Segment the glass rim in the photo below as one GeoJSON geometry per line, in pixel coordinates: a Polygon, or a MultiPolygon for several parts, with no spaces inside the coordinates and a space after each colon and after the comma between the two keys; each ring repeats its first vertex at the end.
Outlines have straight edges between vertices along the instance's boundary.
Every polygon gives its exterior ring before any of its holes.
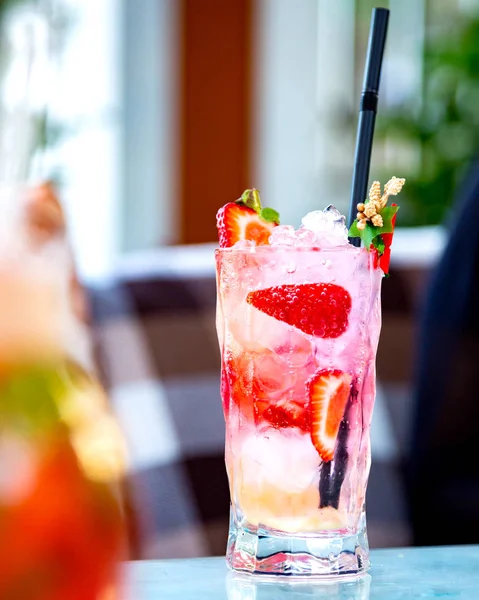
{"type": "Polygon", "coordinates": [[[306,252],[339,254],[346,253],[351,253],[351,257],[366,253],[370,254],[365,247],[355,247],[348,243],[341,246],[336,246],[324,248],[316,247],[301,247],[282,245],[263,245],[244,248],[228,247],[218,247],[214,249],[215,255],[227,254],[246,254],[250,255],[259,254],[269,254],[289,252],[300,253],[306,253],[306,252]]]}

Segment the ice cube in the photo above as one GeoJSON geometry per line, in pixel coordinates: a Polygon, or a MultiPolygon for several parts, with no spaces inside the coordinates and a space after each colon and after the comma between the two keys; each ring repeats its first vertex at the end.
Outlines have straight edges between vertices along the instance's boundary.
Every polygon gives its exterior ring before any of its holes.
{"type": "Polygon", "coordinates": [[[340,224],[344,226],[345,226],[345,216],[340,213],[334,206],[330,204],[325,208],[323,212],[327,215],[328,219],[332,218],[335,224],[340,224]]]}
{"type": "Polygon", "coordinates": [[[272,233],[269,239],[270,245],[275,246],[294,246],[296,238],[296,233],[294,227],[289,225],[281,225],[274,228],[272,233]]]}
{"type": "Polygon", "coordinates": [[[255,385],[259,394],[264,398],[270,401],[281,398],[295,385],[296,379],[295,374],[289,371],[287,362],[280,356],[268,350],[265,350],[261,353],[255,353],[253,363],[255,385]]]}
{"type": "Polygon", "coordinates": [[[344,246],[348,244],[348,232],[345,223],[345,218],[334,206],[330,205],[323,211],[312,211],[303,217],[302,222],[303,228],[307,229],[315,233],[320,247],[325,247],[344,246]]]}
{"type": "Polygon", "coordinates": [[[278,340],[278,345],[275,346],[275,353],[283,358],[289,368],[295,369],[296,368],[305,367],[311,364],[316,365],[312,347],[309,341],[302,337],[292,335],[278,340]]]}
{"type": "Polygon", "coordinates": [[[307,229],[313,232],[320,232],[324,230],[327,226],[327,216],[325,212],[321,210],[312,211],[305,215],[302,219],[302,226],[307,229]]]}
{"type": "Polygon", "coordinates": [[[302,227],[296,232],[296,238],[294,244],[295,247],[315,248],[319,247],[319,243],[315,233],[309,229],[302,227]]]}
{"type": "Polygon", "coordinates": [[[233,246],[234,249],[239,250],[249,250],[256,247],[256,245],[254,241],[248,240],[244,239],[246,240],[238,240],[233,246]]]}
{"type": "Polygon", "coordinates": [[[294,493],[300,492],[311,485],[319,475],[319,456],[312,443],[309,435],[305,435],[289,430],[287,434],[269,430],[267,435],[263,436],[256,435],[247,437],[242,446],[240,471],[244,483],[261,486],[265,481],[280,489],[294,493]]]}
{"type": "MultiPolygon", "coordinates": [[[[234,339],[247,351],[261,352],[268,349],[285,359],[288,354],[297,353],[296,360],[304,364],[313,353],[311,342],[300,332],[295,328],[279,322],[262,312],[253,308],[246,314],[239,314],[235,317],[229,318],[228,327],[234,339]]],[[[293,362],[288,359],[288,363],[293,362]]]]}

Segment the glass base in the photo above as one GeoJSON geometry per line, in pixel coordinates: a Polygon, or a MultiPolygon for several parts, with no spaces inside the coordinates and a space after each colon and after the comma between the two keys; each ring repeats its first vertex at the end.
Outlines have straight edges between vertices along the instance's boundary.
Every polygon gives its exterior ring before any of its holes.
{"type": "Polygon", "coordinates": [[[266,576],[315,577],[319,579],[356,578],[366,573],[369,567],[369,550],[364,516],[356,534],[333,531],[318,535],[296,535],[236,524],[232,510],[231,516],[226,559],[229,567],[235,571],[266,576]]]}
{"type": "Polygon", "coordinates": [[[371,576],[367,574],[350,580],[348,578],[320,579],[312,577],[292,578],[255,576],[231,571],[226,578],[227,600],[305,600],[309,599],[320,600],[370,600],[371,576]]]}

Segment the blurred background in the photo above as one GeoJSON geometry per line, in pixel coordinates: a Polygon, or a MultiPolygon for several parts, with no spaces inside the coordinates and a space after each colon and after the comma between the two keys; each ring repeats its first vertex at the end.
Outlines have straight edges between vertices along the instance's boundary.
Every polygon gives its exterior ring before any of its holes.
{"type": "MultiPolygon", "coordinates": [[[[0,4],[3,37],[0,45],[2,144],[14,149],[18,136],[8,134],[12,105],[29,114],[28,161],[18,167],[26,180],[51,179],[56,182],[67,217],[71,242],[80,277],[89,297],[97,362],[131,453],[126,485],[132,555],[137,558],[191,556],[225,553],[229,501],[222,453],[224,429],[219,392],[219,359],[214,322],[215,292],[213,253],[216,238],[215,212],[253,185],[261,190],[263,202],[281,212],[282,222],[298,226],[304,213],[332,203],[346,213],[349,199],[357,115],[371,10],[376,3],[367,0],[82,0],[3,0],[0,4]]],[[[479,152],[479,0],[390,0],[381,4],[392,9],[370,178],[387,181],[391,175],[406,178],[392,257],[392,276],[383,286],[384,323],[378,358],[378,398],[373,427],[373,463],[367,502],[371,546],[398,546],[433,540],[417,534],[410,490],[417,413],[422,412],[417,375],[427,353],[420,327],[428,308],[428,291],[447,245],[461,187],[479,152]]],[[[450,544],[462,541],[451,533],[450,544]]]]}

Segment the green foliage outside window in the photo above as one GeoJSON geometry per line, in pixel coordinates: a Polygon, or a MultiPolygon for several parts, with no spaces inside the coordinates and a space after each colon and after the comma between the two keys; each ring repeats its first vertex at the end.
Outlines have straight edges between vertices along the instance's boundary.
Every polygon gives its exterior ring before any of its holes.
{"type": "Polygon", "coordinates": [[[459,16],[445,29],[428,31],[425,45],[422,101],[420,106],[405,106],[388,110],[383,108],[378,119],[377,139],[379,143],[385,140],[410,152],[418,160],[412,160],[408,172],[403,169],[397,175],[407,179],[402,200],[401,225],[428,225],[441,223],[446,219],[460,182],[470,164],[479,154],[479,14],[476,18],[459,16]]]}

